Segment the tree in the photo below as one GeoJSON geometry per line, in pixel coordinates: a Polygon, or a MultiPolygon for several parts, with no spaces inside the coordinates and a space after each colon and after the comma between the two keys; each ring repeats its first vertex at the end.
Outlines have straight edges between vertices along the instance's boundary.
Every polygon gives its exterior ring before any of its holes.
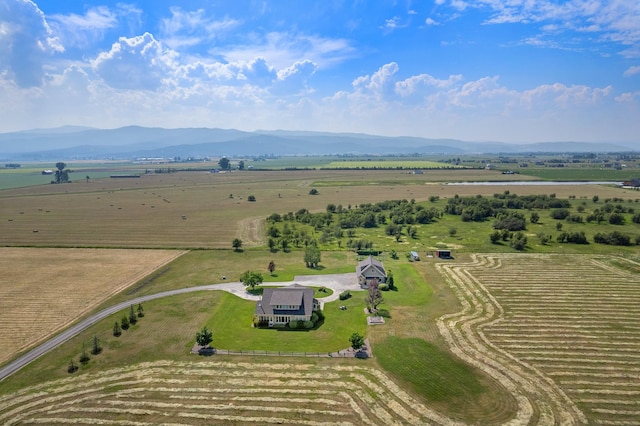
{"type": "Polygon", "coordinates": [[[226,170],[230,168],[230,162],[228,158],[224,157],[223,157],[218,161],[218,165],[219,165],[221,169],[226,170]]]}
{"type": "Polygon", "coordinates": [[[490,234],[490,240],[492,244],[497,244],[500,240],[502,235],[501,235],[500,231],[494,231],[494,232],[490,234]]]}
{"type": "Polygon", "coordinates": [[[271,261],[270,261],[268,266],[268,270],[270,274],[271,275],[272,275],[276,268],[276,266],[273,260],[271,261]]]}
{"type": "Polygon", "coordinates": [[[81,364],[85,365],[89,362],[90,358],[83,344],[83,349],[81,354],[79,360],[81,364]]]}
{"type": "Polygon", "coordinates": [[[388,286],[389,289],[392,290],[395,288],[394,278],[393,274],[391,270],[389,270],[387,274],[387,278],[386,282],[388,286]]]}
{"type": "Polygon", "coordinates": [[[355,331],[350,337],[349,340],[353,349],[357,351],[363,347],[365,342],[364,341],[364,337],[355,331]]]}
{"type": "Polygon", "coordinates": [[[129,324],[131,325],[135,325],[137,322],[137,317],[134,311],[133,305],[130,305],[130,309],[128,317],[129,324]]]}
{"type": "Polygon", "coordinates": [[[317,246],[310,245],[305,249],[304,260],[308,268],[313,268],[317,267],[321,260],[321,253],[317,246]]]}
{"type": "Polygon", "coordinates": [[[241,248],[243,243],[241,239],[237,238],[235,238],[232,242],[232,246],[235,252],[240,251],[241,248]]]}
{"type": "Polygon", "coordinates": [[[55,173],[55,183],[64,183],[68,182],[68,170],[63,170],[66,168],[66,164],[63,162],[59,162],[55,164],[57,169],[55,173]]]}
{"type": "Polygon", "coordinates": [[[138,304],[137,311],[137,316],[140,318],[144,317],[144,315],[143,308],[141,304],[138,304]]]}
{"type": "Polygon", "coordinates": [[[78,366],[75,363],[73,359],[71,359],[67,369],[68,374],[69,373],[74,373],[78,370],[78,366]]]}
{"type": "Polygon", "coordinates": [[[205,325],[201,330],[196,333],[196,342],[199,346],[203,347],[207,347],[213,340],[213,334],[211,330],[209,330],[205,325]]]}
{"type": "Polygon", "coordinates": [[[243,273],[240,277],[240,281],[242,282],[244,286],[248,287],[252,290],[263,282],[263,277],[260,273],[248,270],[243,273]]]}
{"type": "Polygon", "coordinates": [[[124,316],[121,319],[121,329],[124,330],[128,330],[130,324],[129,323],[128,317],[126,315],[122,315],[124,316]]]}
{"type": "Polygon", "coordinates": [[[92,348],[91,352],[93,355],[97,355],[102,352],[102,348],[100,345],[99,339],[98,339],[97,335],[94,335],[92,342],[92,348]]]}
{"type": "Polygon", "coordinates": [[[533,224],[535,224],[539,222],[539,218],[540,218],[539,214],[536,212],[532,212],[530,216],[530,222],[533,224]]]}
{"type": "Polygon", "coordinates": [[[238,169],[240,170],[244,170],[245,166],[245,164],[243,160],[240,160],[238,164],[238,169]]]}
{"type": "Polygon", "coordinates": [[[122,333],[122,330],[120,324],[116,321],[113,328],[113,334],[115,337],[119,337],[122,333]]]}
{"type": "Polygon", "coordinates": [[[371,312],[376,311],[379,305],[384,302],[381,291],[379,287],[378,283],[375,282],[370,284],[367,297],[366,297],[365,301],[371,312]]]}

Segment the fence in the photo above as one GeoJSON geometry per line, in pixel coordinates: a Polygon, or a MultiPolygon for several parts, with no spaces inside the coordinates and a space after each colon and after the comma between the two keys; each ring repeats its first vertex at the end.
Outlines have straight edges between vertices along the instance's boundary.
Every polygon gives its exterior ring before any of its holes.
{"type": "Polygon", "coordinates": [[[233,350],[210,348],[201,349],[194,347],[191,352],[191,353],[203,355],[212,355],[216,354],[221,355],[268,356],[306,357],[339,358],[369,358],[370,354],[365,350],[355,351],[351,350],[347,350],[336,352],[298,352],[276,351],[246,350],[233,350]]]}

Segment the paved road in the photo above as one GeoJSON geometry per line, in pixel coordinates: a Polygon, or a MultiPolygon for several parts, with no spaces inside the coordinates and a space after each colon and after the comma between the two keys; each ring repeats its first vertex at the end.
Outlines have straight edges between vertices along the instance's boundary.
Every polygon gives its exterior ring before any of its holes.
{"type": "MultiPolygon", "coordinates": [[[[248,300],[258,300],[259,297],[249,294],[241,282],[230,282],[226,283],[215,284],[179,289],[143,296],[120,303],[95,314],[68,328],[59,334],[21,356],[0,369],[0,381],[9,376],[33,361],[62,344],[97,322],[117,312],[125,310],[134,305],[152,300],[191,292],[211,290],[219,290],[226,291],[248,300]]],[[[360,290],[354,273],[344,274],[305,276],[296,276],[293,282],[277,282],[263,283],[262,286],[285,286],[297,283],[304,285],[324,286],[333,290],[334,294],[322,299],[323,303],[338,299],[339,293],[345,290],[360,290]]]]}

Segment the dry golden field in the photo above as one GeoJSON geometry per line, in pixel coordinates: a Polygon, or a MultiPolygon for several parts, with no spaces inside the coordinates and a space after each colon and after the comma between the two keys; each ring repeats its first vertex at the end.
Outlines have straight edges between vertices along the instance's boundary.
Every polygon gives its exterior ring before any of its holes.
{"type": "Polygon", "coordinates": [[[183,253],[179,251],[163,250],[123,250],[28,248],[0,248],[0,305],[0,364],[12,358],[19,352],[43,340],[74,322],[107,299],[183,253]]]}
{"type": "Polygon", "coordinates": [[[264,244],[260,221],[272,213],[294,212],[303,208],[319,212],[331,203],[347,206],[396,199],[425,200],[434,195],[445,198],[455,195],[489,195],[507,190],[523,195],[556,193],[557,197],[608,197],[637,198],[637,192],[596,185],[564,186],[511,186],[508,180],[523,179],[523,176],[505,176],[496,171],[473,170],[441,170],[427,171],[422,175],[409,174],[405,171],[260,171],[224,173],[188,172],[143,176],[138,179],[99,179],[88,182],[80,181],[64,185],[48,185],[0,191],[0,234],[4,245],[32,246],[150,248],[229,248],[233,238],[242,238],[244,248],[264,244]],[[447,181],[471,181],[508,179],[503,186],[459,186],[443,185],[447,181]],[[316,188],[320,194],[313,196],[308,194],[311,188],[316,188]],[[257,199],[254,203],[246,200],[251,194],[257,199]]]}

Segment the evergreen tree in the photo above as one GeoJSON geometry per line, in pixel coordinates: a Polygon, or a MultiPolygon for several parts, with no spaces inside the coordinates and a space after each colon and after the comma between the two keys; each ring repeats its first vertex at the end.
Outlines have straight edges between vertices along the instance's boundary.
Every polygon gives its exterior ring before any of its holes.
{"type": "Polygon", "coordinates": [[[144,315],[143,308],[141,304],[138,304],[137,311],[137,316],[140,318],[144,317],[144,315]]]}
{"type": "Polygon", "coordinates": [[[130,325],[135,325],[137,322],[137,317],[134,311],[133,305],[131,305],[130,308],[128,319],[130,325]]]}
{"type": "Polygon", "coordinates": [[[83,344],[83,349],[79,359],[81,364],[85,365],[89,362],[90,358],[83,344]]]}
{"type": "Polygon", "coordinates": [[[121,326],[122,330],[128,330],[129,326],[130,326],[128,317],[125,315],[124,315],[121,320],[121,326]]]}
{"type": "Polygon", "coordinates": [[[94,335],[92,343],[92,348],[91,353],[94,355],[98,355],[102,350],[102,346],[101,348],[99,340],[97,336],[98,335],[94,335]]]}
{"type": "Polygon", "coordinates": [[[113,334],[115,337],[119,337],[122,333],[122,330],[120,324],[116,321],[114,324],[113,330],[113,334]]]}

